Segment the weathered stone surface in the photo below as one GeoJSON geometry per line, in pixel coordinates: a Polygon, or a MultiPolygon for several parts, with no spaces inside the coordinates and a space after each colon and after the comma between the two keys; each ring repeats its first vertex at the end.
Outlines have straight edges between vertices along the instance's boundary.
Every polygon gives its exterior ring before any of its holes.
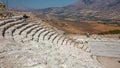
{"type": "Polygon", "coordinates": [[[84,52],[80,49],[76,47],[72,46],[57,46],[52,44],[46,43],[39,43],[34,41],[28,42],[23,43],[23,44],[13,42],[15,41],[10,41],[1,39],[0,41],[4,44],[0,43],[1,48],[0,46],[0,66],[2,66],[4,68],[43,68],[41,67],[46,68],[62,68],[60,67],[65,68],[100,68],[103,66],[98,63],[97,62],[94,58],[93,60],[88,53],[84,52]]]}

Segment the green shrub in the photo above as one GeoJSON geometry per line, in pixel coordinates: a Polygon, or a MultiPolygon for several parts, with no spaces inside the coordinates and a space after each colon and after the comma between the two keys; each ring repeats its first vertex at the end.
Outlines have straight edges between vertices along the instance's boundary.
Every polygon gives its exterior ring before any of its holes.
{"type": "Polygon", "coordinates": [[[100,35],[103,34],[120,34],[120,30],[110,30],[112,31],[103,32],[99,33],[100,35]]]}

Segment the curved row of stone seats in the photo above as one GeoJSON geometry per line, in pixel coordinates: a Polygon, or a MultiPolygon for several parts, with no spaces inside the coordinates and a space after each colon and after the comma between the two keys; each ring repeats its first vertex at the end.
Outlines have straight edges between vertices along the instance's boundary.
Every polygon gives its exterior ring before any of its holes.
{"type": "Polygon", "coordinates": [[[64,36],[61,35],[57,35],[57,36],[54,40],[53,42],[56,44],[61,45],[61,43],[59,44],[60,39],[64,36]]]}
{"type": "Polygon", "coordinates": [[[33,41],[36,36],[37,33],[38,35],[39,30],[44,29],[41,27],[35,30],[35,32],[31,35],[32,37],[32,39],[33,41]]]}
{"type": "MultiPolygon", "coordinates": [[[[57,44],[57,45],[67,45],[69,43],[69,45],[75,45],[75,43],[72,41],[71,42],[68,42],[70,40],[66,39],[67,38],[59,39],[57,40],[57,39],[60,35],[58,35],[57,33],[54,32],[49,32],[49,31],[44,29],[38,34],[38,37],[40,40],[37,41],[40,41],[45,39],[45,40],[49,40],[50,42],[57,44]],[[55,43],[59,41],[60,43],[55,43]],[[46,37],[49,37],[46,39],[46,37]],[[43,33],[43,34],[42,34],[43,33]],[[42,36],[41,35],[42,35],[42,36]],[[61,40],[61,41],[60,40],[61,40]],[[67,42],[68,42],[68,43],[67,42]]],[[[89,51],[88,47],[84,46],[83,49],[89,51]]],[[[37,37],[36,38],[37,38],[37,37]]],[[[77,44],[78,45],[78,44],[77,44]]]]}
{"type": "Polygon", "coordinates": [[[45,37],[47,33],[50,33],[50,31],[45,31],[41,33],[39,39],[44,40],[45,37]]]}
{"type": "MultiPolygon", "coordinates": [[[[31,27],[26,29],[23,33],[26,34],[26,38],[29,38],[29,40],[32,40],[32,38],[35,38],[31,36],[35,33],[31,31],[38,29],[36,28],[43,28],[39,25],[35,25],[31,27]],[[29,33],[34,33],[30,36],[29,37],[29,33]]],[[[40,34],[40,36],[41,36],[41,35],[40,34]]]]}
{"type": "Polygon", "coordinates": [[[46,39],[46,36],[47,38],[49,34],[53,32],[54,31],[50,31],[46,32],[43,36],[43,40],[49,40],[47,39],[49,38],[46,39]]]}
{"type": "Polygon", "coordinates": [[[43,28],[39,28],[41,29],[37,31],[33,36],[33,40],[35,40],[35,41],[39,42],[40,33],[43,31],[45,31],[45,29],[43,28]]]}
{"type": "Polygon", "coordinates": [[[38,31],[41,27],[42,29],[42,27],[37,26],[33,28],[26,33],[26,37],[30,39],[31,41],[33,39],[33,35],[34,35],[37,29],[38,31]]]}
{"type": "Polygon", "coordinates": [[[44,36],[43,40],[48,40],[51,35],[56,33],[52,31],[48,31],[50,32],[48,34],[44,36]]]}
{"type": "Polygon", "coordinates": [[[22,19],[22,17],[16,18],[17,17],[9,19],[1,21],[0,22],[0,28],[4,27],[6,24],[10,24],[12,22],[17,21],[22,19]]]}
{"type": "Polygon", "coordinates": [[[6,25],[7,26],[4,26],[2,33],[3,38],[4,37],[7,30],[8,30],[12,27],[16,25],[21,24],[21,22],[25,21],[23,20],[18,20],[20,21],[16,21],[6,25]]]}
{"type": "Polygon", "coordinates": [[[27,34],[27,36],[32,33],[34,33],[32,32],[41,26],[38,25],[36,26],[35,26],[28,30],[26,34],[27,34]]]}
{"type": "Polygon", "coordinates": [[[11,40],[13,36],[12,35],[12,31],[16,26],[16,25],[20,25],[24,20],[20,20],[18,21],[14,23],[14,22],[4,27],[2,31],[2,36],[6,38],[10,38],[9,39],[11,38],[11,40]],[[13,27],[14,25],[14,28],[13,27]]]}
{"type": "MultiPolygon", "coordinates": [[[[6,30],[6,32],[4,32],[4,29],[3,29],[3,33],[5,33],[5,38],[8,38],[8,36],[10,37],[11,36],[14,41],[14,33],[18,30],[16,29],[18,26],[22,26],[23,25],[24,20],[19,20],[18,23],[16,21],[15,24],[12,25],[12,26],[8,25],[9,26],[9,28],[7,28],[8,30],[6,30]],[[7,33],[9,33],[9,35],[7,33]],[[18,23],[19,23],[19,24],[18,23]],[[6,35],[7,34],[7,35],[6,35]],[[9,35],[10,35],[10,36],[9,35]],[[7,37],[6,36],[7,36],[7,37]]],[[[12,22],[13,23],[13,22],[12,22]]],[[[19,37],[18,38],[19,38],[19,37]]]]}
{"type": "Polygon", "coordinates": [[[15,35],[19,36],[19,34],[21,38],[19,39],[22,39],[27,38],[27,34],[25,33],[27,33],[26,29],[29,29],[29,27],[34,25],[36,24],[30,23],[26,25],[21,27],[22,28],[17,29],[17,31],[15,31],[13,36],[17,36],[15,35]]]}
{"type": "MultiPolygon", "coordinates": [[[[66,37],[62,36],[58,39],[58,45],[62,45],[63,39],[66,37]]],[[[66,45],[67,45],[67,44],[66,43],[66,45]]]]}
{"type": "Polygon", "coordinates": [[[42,34],[42,33],[47,32],[49,31],[45,29],[41,31],[38,35],[38,41],[44,40],[43,39],[42,37],[43,37],[42,34]]]}
{"type": "Polygon", "coordinates": [[[80,44],[73,40],[66,37],[67,36],[61,35],[57,33],[51,29],[46,28],[48,27],[43,27],[46,25],[37,24],[39,23],[32,22],[25,20],[23,20],[25,19],[21,17],[23,16],[19,16],[17,17],[13,17],[13,18],[9,20],[3,21],[0,23],[2,27],[3,26],[2,34],[3,38],[5,36],[9,36],[9,35],[16,41],[24,41],[33,40],[39,42],[44,41],[48,41],[54,44],[59,45],[73,45],[80,46],[81,49],[85,51],[89,52],[89,50],[87,46],[80,44]]]}
{"type": "Polygon", "coordinates": [[[27,38],[27,36],[30,32],[31,29],[37,27],[41,27],[38,25],[33,25],[35,24],[31,25],[27,27],[21,31],[20,36],[21,34],[24,35],[22,34],[26,35],[27,38]]]}
{"type": "Polygon", "coordinates": [[[14,19],[7,19],[9,20],[0,21],[0,28],[1,28],[5,25],[14,21],[14,19]]]}
{"type": "Polygon", "coordinates": [[[51,34],[48,39],[49,40],[53,43],[55,42],[53,42],[54,40],[58,35],[59,34],[54,33],[56,34],[51,34]]]}
{"type": "Polygon", "coordinates": [[[17,30],[18,30],[28,25],[29,23],[30,22],[32,21],[27,21],[28,22],[25,21],[20,24],[22,25],[17,25],[15,26],[13,31],[11,32],[13,33],[17,30]]]}
{"type": "Polygon", "coordinates": [[[28,25],[27,21],[26,23],[21,23],[21,25],[18,25],[15,27],[14,28],[11,32],[12,32],[13,41],[15,37],[13,37],[20,34],[17,33],[18,31],[19,30],[24,26],[28,25]]]}
{"type": "MultiPolygon", "coordinates": [[[[20,22],[21,20],[18,20],[18,21],[7,22],[9,23],[3,24],[1,23],[1,25],[0,28],[4,28],[10,25],[12,25],[12,24],[15,25],[16,23],[20,22]]],[[[22,21],[24,21],[22,20],[22,21]]],[[[21,23],[22,23],[22,22],[21,23]]]]}
{"type": "MultiPolygon", "coordinates": [[[[17,29],[17,31],[15,31],[13,35],[14,37],[17,37],[20,36],[21,41],[22,39],[27,38],[27,31],[25,31],[24,32],[20,34],[21,30],[22,27],[25,27],[26,26],[26,24],[24,26],[21,27],[21,26],[19,26],[21,28],[17,29]]],[[[28,24],[27,24],[28,25],[28,24]]],[[[15,39],[16,39],[16,38],[15,39]]]]}
{"type": "MultiPolygon", "coordinates": [[[[10,22],[16,23],[14,22],[15,20],[11,19],[7,19],[9,20],[0,21],[0,30],[2,33],[2,35],[4,35],[4,31],[11,27],[12,25],[12,23],[10,22]],[[8,25],[9,25],[9,26],[8,27],[8,25]]],[[[15,25],[14,23],[13,25],[15,25]]],[[[18,21],[16,21],[16,22],[17,22],[18,21]]],[[[19,22],[20,22],[20,21],[19,20],[19,22]]]]}

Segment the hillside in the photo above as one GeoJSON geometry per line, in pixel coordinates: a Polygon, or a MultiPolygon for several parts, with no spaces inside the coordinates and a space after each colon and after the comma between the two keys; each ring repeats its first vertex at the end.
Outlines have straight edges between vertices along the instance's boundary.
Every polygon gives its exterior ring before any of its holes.
{"type": "Polygon", "coordinates": [[[59,8],[55,8],[39,9],[35,11],[36,15],[37,13],[40,18],[48,18],[48,20],[50,16],[51,19],[56,19],[56,17],[60,19],[69,20],[75,21],[88,20],[104,19],[111,19],[120,20],[119,16],[120,12],[119,13],[120,9],[119,11],[120,7],[119,8],[120,4],[120,1],[118,0],[81,0],[75,3],[74,4],[59,8]]]}
{"type": "Polygon", "coordinates": [[[84,33],[89,32],[93,34],[109,31],[114,30],[120,30],[120,26],[119,28],[120,22],[120,1],[118,0],[79,0],[79,1],[73,4],[63,7],[58,7],[43,9],[38,9],[33,12],[37,15],[36,16],[44,20],[54,26],[65,31],[66,33],[81,34],[86,34],[84,33]],[[61,27],[61,25],[65,25],[66,26],[62,27],[61,27]],[[65,23],[66,21],[67,23],[65,23]],[[66,25],[64,24],[68,24],[66,25]]]}
{"type": "Polygon", "coordinates": [[[77,11],[78,13],[78,10],[82,10],[83,11],[83,15],[85,10],[85,12],[88,12],[86,13],[85,14],[88,14],[85,16],[89,17],[92,17],[106,19],[115,19],[120,20],[119,16],[120,18],[119,14],[120,14],[119,10],[120,12],[119,8],[120,9],[119,5],[120,7],[120,0],[80,0],[80,1],[72,5],[65,7],[68,8],[70,7],[70,10],[74,10],[72,9],[77,10],[76,13],[77,11]]]}

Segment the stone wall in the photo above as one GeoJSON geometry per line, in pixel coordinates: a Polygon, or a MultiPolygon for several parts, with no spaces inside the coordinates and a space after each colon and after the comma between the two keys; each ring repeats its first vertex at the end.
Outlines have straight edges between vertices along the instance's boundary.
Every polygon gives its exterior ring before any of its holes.
{"type": "Polygon", "coordinates": [[[5,12],[5,4],[1,2],[0,3],[0,12],[1,14],[4,10],[5,12]]]}
{"type": "Polygon", "coordinates": [[[6,18],[8,18],[12,16],[12,13],[6,9],[6,7],[4,3],[0,2],[0,20],[6,18]]]}

